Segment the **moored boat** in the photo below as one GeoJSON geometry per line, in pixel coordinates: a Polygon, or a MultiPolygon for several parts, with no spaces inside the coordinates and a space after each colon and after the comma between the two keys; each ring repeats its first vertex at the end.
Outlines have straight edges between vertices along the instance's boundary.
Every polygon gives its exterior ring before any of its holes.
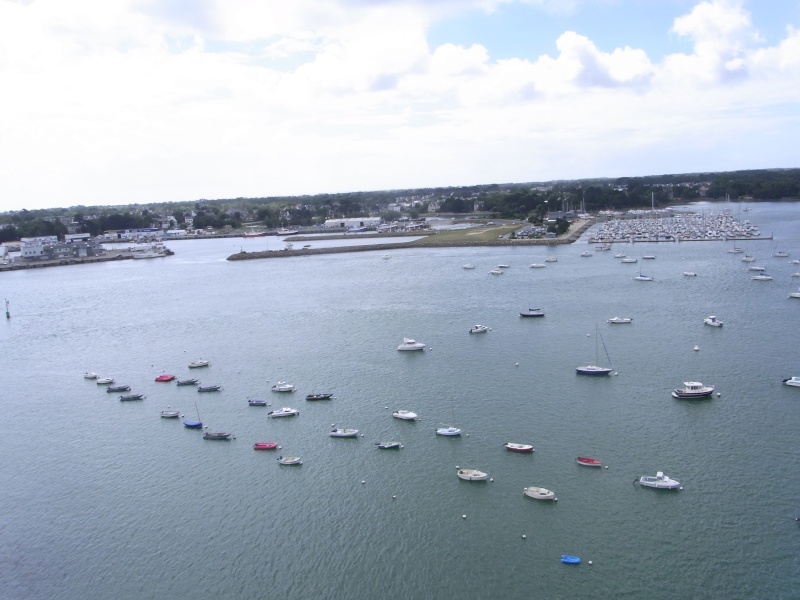
{"type": "Polygon", "coordinates": [[[128,385],[111,385],[113,386],[109,386],[106,390],[107,393],[112,393],[130,391],[131,387],[128,385]]]}
{"type": "Polygon", "coordinates": [[[402,449],[403,445],[399,442],[393,441],[388,441],[384,442],[376,442],[377,449],[402,449]]]}
{"type": "Polygon", "coordinates": [[[233,438],[233,434],[228,432],[204,432],[203,439],[218,441],[228,441],[233,438]]]}
{"type": "Polygon", "coordinates": [[[414,412],[406,410],[397,410],[392,412],[392,416],[399,419],[404,420],[416,420],[418,415],[414,412]]]}
{"type": "Polygon", "coordinates": [[[303,463],[300,457],[293,457],[289,456],[285,457],[281,456],[277,459],[280,465],[302,465],[303,463]]]}
{"type": "Polygon", "coordinates": [[[168,382],[172,381],[177,378],[176,377],[175,375],[169,374],[164,374],[157,376],[155,379],[156,382],[168,382]]]}
{"type": "Polygon", "coordinates": [[[614,317],[607,320],[607,322],[611,324],[627,324],[632,323],[633,318],[623,317],[614,317]]]}
{"type": "Polygon", "coordinates": [[[782,380],[784,384],[789,386],[800,387],[800,376],[792,376],[792,377],[782,380]]]}
{"type": "Polygon", "coordinates": [[[510,451],[515,452],[529,453],[534,452],[534,448],[532,445],[506,442],[504,445],[505,448],[510,451]]]}
{"type": "Polygon", "coordinates": [[[797,290],[799,291],[789,293],[788,296],[788,298],[800,298],[800,289],[797,290]]]}
{"type": "Polygon", "coordinates": [[[107,377],[103,377],[101,378],[97,378],[95,381],[97,385],[109,385],[114,383],[114,379],[112,378],[107,377]]]}
{"type": "Polygon", "coordinates": [[[185,420],[183,423],[186,428],[195,429],[202,429],[203,425],[201,421],[197,420],[185,420]]]}
{"type": "Polygon", "coordinates": [[[295,391],[295,386],[283,381],[279,381],[270,388],[274,392],[287,393],[291,393],[295,391]]]}
{"type": "Polygon", "coordinates": [[[180,411],[174,410],[162,410],[160,413],[160,417],[166,419],[179,418],[180,414],[180,411]]]}
{"type": "Polygon", "coordinates": [[[602,466],[602,462],[600,460],[588,457],[577,457],[574,461],[580,465],[594,467],[598,467],[602,466]]]}
{"type": "Polygon", "coordinates": [[[207,386],[200,386],[197,388],[197,392],[201,393],[216,392],[222,390],[221,386],[217,385],[209,385],[207,386]]]}
{"type": "Polygon", "coordinates": [[[91,372],[85,372],[83,376],[86,379],[92,380],[96,380],[98,377],[97,373],[91,372]]]}
{"type": "Polygon", "coordinates": [[[253,445],[253,450],[272,450],[278,448],[278,444],[273,442],[258,442],[253,445]]]}
{"type": "Polygon", "coordinates": [[[193,386],[198,384],[199,383],[197,379],[191,378],[192,379],[177,380],[176,382],[177,386],[193,386]]]}
{"type": "Polygon", "coordinates": [[[119,398],[120,401],[135,401],[144,399],[145,396],[141,393],[135,393],[131,394],[121,395],[119,398]]]}
{"type": "Polygon", "coordinates": [[[634,481],[634,483],[638,483],[643,486],[659,489],[682,489],[679,481],[671,479],[662,472],[658,470],[656,476],[643,476],[634,481]]]}
{"type": "Polygon", "coordinates": [[[410,338],[403,338],[403,341],[397,348],[398,351],[419,351],[425,349],[425,344],[414,339],[410,338]]]}
{"type": "Polygon", "coordinates": [[[575,556],[571,555],[562,555],[561,560],[562,563],[569,564],[579,564],[582,562],[581,561],[580,557],[575,556]]]}
{"type": "Polygon", "coordinates": [[[477,324],[470,328],[469,333],[472,334],[484,333],[488,332],[489,328],[486,326],[478,324],[477,324]]]}
{"type": "Polygon", "coordinates": [[[450,426],[447,427],[441,427],[436,429],[436,434],[443,436],[461,436],[461,429],[450,426]]]}
{"type": "Polygon", "coordinates": [[[333,397],[333,393],[311,393],[306,396],[306,400],[310,401],[327,400],[333,397]]]}
{"type": "Polygon", "coordinates": [[[347,437],[349,438],[358,436],[359,431],[358,429],[338,428],[333,427],[329,433],[329,437],[347,437]]]}
{"type": "Polygon", "coordinates": [[[519,312],[519,317],[529,318],[542,317],[546,316],[543,310],[538,308],[530,308],[526,311],[519,312]]]}
{"type": "Polygon", "coordinates": [[[190,362],[188,365],[189,368],[197,368],[206,367],[210,365],[210,361],[205,359],[201,359],[190,362]]]}
{"type": "Polygon", "coordinates": [[[692,271],[684,271],[683,274],[683,276],[688,277],[696,277],[697,275],[697,273],[692,271]]]}
{"type": "Polygon", "coordinates": [[[266,400],[252,399],[248,400],[248,406],[262,407],[265,407],[269,405],[266,400]]]}
{"type": "Polygon", "coordinates": [[[555,500],[555,492],[546,488],[540,487],[531,486],[523,489],[524,495],[530,498],[537,500],[555,500]]]}
{"type": "Polygon", "coordinates": [[[488,480],[489,476],[488,474],[479,470],[475,469],[468,469],[458,468],[457,471],[457,475],[460,479],[470,481],[484,481],[488,480]]]}
{"type": "Polygon", "coordinates": [[[284,407],[277,410],[270,411],[267,415],[272,418],[287,417],[295,416],[299,415],[299,411],[295,409],[288,407],[284,407]]]}
{"type": "Polygon", "coordinates": [[[716,316],[712,315],[710,315],[703,320],[704,324],[715,327],[721,327],[723,326],[723,322],[719,320],[716,316]]]}
{"type": "Polygon", "coordinates": [[[701,398],[710,396],[714,391],[714,386],[705,386],[700,382],[692,381],[684,382],[684,387],[673,390],[672,394],[673,398],[684,399],[701,398]]]}

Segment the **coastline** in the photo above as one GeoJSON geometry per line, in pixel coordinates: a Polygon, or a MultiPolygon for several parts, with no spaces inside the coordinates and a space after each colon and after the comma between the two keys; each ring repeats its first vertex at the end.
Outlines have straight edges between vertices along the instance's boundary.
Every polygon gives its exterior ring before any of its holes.
{"type": "MultiPolygon", "coordinates": [[[[546,246],[572,244],[590,227],[597,221],[593,220],[578,221],[567,233],[555,238],[527,239],[512,239],[506,238],[480,241],[472,240],[459,240],[437,241],[434,234],[425,236],[424,239],[406,243],[400,242],[355,246],[346,246],[326,248],[285,249],[254,252],[241,251],[228,257],[227,260],[232,261],[303,256],[338,253],[427,248],[507,246],[546,246]]],[[[396,237],[396,234],[375,234],[375,236],[359,236],[359,239],[374,239],[380,237],[396,237]]],[[[344,239],[349,236],[342,236],[337,238],[330,237],[326,239],[344,239]]],[[[308,241],[307,238],[298,241],[308,241]]]]}

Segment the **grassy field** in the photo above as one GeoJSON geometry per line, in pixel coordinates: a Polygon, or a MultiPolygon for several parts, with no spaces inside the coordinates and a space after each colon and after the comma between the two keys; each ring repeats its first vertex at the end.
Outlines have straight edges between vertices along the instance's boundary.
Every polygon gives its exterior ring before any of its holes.
{"type": "Polygon", "coordinates": [[[498,225],[483,227],[479,227],[464,229],[439,231],[435,234],[426,236],[426,237],[415,242],[414,245],[431,245],[451,242],[483,242],[496,240],[502,236],[506,236],[512,232],[518,230],[523,227],[518,224],[504,226],[498,225]]]}

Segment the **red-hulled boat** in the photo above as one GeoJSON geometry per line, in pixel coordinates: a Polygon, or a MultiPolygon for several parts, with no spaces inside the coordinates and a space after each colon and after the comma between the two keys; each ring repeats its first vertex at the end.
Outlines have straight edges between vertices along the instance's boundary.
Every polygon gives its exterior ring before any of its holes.
{"type": "Polygon", "coordinates": [[[503,445],[507,450],[517,452],[533,452],[534,450],[532,445],[512,443],[507,443],[503,445]]]}
{"type": "Polygon", "coordinates": [[[176,377],[175,375],[167,374],[163,374],[161,375],[156,377],[155,380],[157,382],[169,382],[175,379],[176,377]]]}
{"type": "Polygon", "coordinates": [[[581,465],[595,467],[600,467],[602,464],[600,460],[592,458],[586,457],[576,457],[576,462],[581,465]]]}
{"type": "Polygon", "coordinates": [[[279,446],[277,443],[269,442],[258,442],[253,445],[253,450],[270,450],[275,449],[279,446]]]}

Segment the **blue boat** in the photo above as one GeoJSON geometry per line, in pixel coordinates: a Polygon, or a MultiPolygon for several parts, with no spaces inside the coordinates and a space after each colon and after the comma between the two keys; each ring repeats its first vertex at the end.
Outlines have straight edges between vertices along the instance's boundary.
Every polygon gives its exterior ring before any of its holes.
{"type": "Polygon", "coordinates": [[[580,557],[568,555],[562,555],[561,560],[561,562],[568,564],[580,564],[581,560],[580,557]]]}
{"type": "Polygon", "coordinates": [[[203,425],[201,421],[189,420],[187,420],[183,422],[183,423],[185,427],[195,429],[202,429],[203,425]]]}

